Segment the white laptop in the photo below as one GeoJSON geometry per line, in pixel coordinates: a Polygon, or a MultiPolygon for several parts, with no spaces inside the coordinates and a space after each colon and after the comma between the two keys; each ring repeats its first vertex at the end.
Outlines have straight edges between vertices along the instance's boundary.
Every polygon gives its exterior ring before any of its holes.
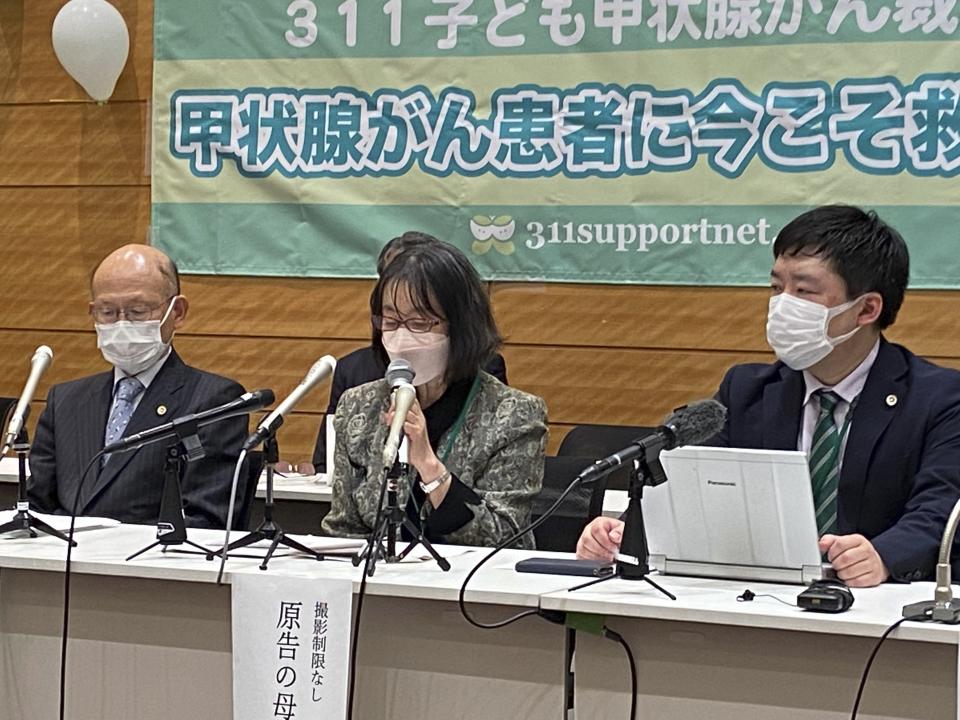
{"type": "Polygon", "coordinates": [[[826,575],[817,544],[818,539],[807,458],[804,452],[736,449],[688,446],[660,455],[668,481],[658,486],[644,489],[643,508],[651,565],[663,574],[703,576],[771,582],[808,583],[826,575]]]}

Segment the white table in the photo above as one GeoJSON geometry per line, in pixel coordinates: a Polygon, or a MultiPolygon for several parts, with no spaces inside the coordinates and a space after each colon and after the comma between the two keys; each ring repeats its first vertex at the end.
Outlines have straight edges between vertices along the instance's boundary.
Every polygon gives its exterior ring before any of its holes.
{"type": "MultiPolygon", "coordinates": [[[[328,474],[281,476],[275,473],[274,478],[274,499],[279,500],[286,500],[329,503],[333,497],[328,474]]],[[[256,491],[256,497],[262,499],[266,497],[266,482],[264,474],[261,478],[256,491]]]]}
{"type": "MultiPolygon", "coordinates": [[[[848,717],[860,672],[875,639],[899,615],[901,604],[932,597],[932,585],[892,586],[857,593],[855,608],[840,616],[806,614],[765,597],[748,604],[735,601],[745,584],[698,579],[660,578],[679,598],[673,603],[645,584],[615,579],[575,594],[565,591],[579,579],[514,573],[511,565],[527,553],[513,551],[495,559],[477,575],[467,595],[484,618],[503,617],[525,607],[604,614],[608,625],[625,636],[638,656],[641,718],[757,718],[818,720],[848,717]]],[[[231,717],[230,588],[215,586],[216,565],[195,555],[151,552],[128,564],[121,558],[152,540],[153,527],[127,526],[79,534],[75,557],[70,650],[70,720],[189,717],[226,720],[231,717]]],[[[381,565],[368,585],[359,654],[356,718],[559,718],[562,702],[563,628],[533,617],[496,632],[474,629],[461,618],[454,603],[462,579],[481,554],[448,549],[453,569],[445,574],[431,563],[381,565]]],[[[47,720],[55,716],[64,545],[52,538],[24,539],[0,539],[0,703],[18,720],[47,720]]],[[[880,653],[862,706],[863,718],[957,718],[957,628],[911,623],[899,630],[880,653]]],[[[623,651],[610,641],[579,633],[577,656],[577,705],[579,718],[626,718],[629,684],[623,651]]],[[[345,562],[323,562],[287,555],[273,559],[268,572],[308,577],[348,577],[357,588],[360,570],[345,562]]],[[[231,558],[227,582],[236,574],[262,575],[255,559],[231,558]]],[[[753,590],[793,599],[798,587],[752,585],[753,590]]],[[[190,531],[193,540],[215,546],[220,533],[190,531]]]]}
{"type": "MultiPolygon", "coordinates": [[[[330,502],[332,494],[328,476],[324,474],[320,474],[307,476],[297,475],[285,477],[275,474],[274,485],[274,495],[277,500],[293,500],[323,502],[330,502]]],[[[19,478],[18,469],[18,459],[14,456],[0,458],[0,483],[7,483],[16,484],[19,478]]],[[[265,498],[266,483],[264,474],[260,480],[257,490],[256,497],[265,498]]],[[[27,472],[29,477],[29,465],[27,472]]]]}
{"type": "MultiPolygon", "coordinates": [[[[332,497],[332,491],[327,474],[283,477],[275,474],[274,487],[274,498],[278,505],[275,515],[285,529],[291,532],[310,532],[319,529],[320,520],[329,508],[332,497]]],[[[0,458],[0,509],[14,507],[17,495],[18,469],[16,457],[0,458]]],[[[256,492],[253,511],[254,523],[262,516],[262,507],[266,492],[266,481],[262,476],[256,492]]]]}
{"type": "MultiPolygon", "coordinates": [[[[0,458],[0,482],[7,483],[17,483],[19,478],[18,459],[15,455],[0,458]]],[[[28,476],[29,474],[29,466],[28,468],[28,476]]]]}

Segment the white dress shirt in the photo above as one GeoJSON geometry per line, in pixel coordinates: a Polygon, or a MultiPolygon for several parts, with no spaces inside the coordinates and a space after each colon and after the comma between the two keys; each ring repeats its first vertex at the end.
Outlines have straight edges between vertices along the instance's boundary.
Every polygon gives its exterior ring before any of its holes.
{"type": "Polygon", "coordinates": [[[172,351],[172,347],[168,347],[166,352],[153,364],[136,375],[130,376],[118,368],[114,366],[114,383],[112,397],[116,392],[117,385],[124,377],[135,377],[140,381],[144,388],[142,392],[138,393],[132,402],[131,416],[138,406],[147,389],[156,377],[163,365],[169,357],[172,351]]]}
{"type": "MultiPolygon", "coordinates": [[[[814,395],[819,389],[831,390],[841,398],[834,410],[834,421],[838,429],[843,429],[843,424],[851,407],[862,391],[871,368],[875,361],[879,350],[879,339],[862,362],[840,382],[831,387],[821,382],[808,371],[803,371],[805,390],[801,428],[797,448],[809,454],[815,429],[820,411],[819,396],[814,395]]],[[[849,425],[842,439],[840,460],[841,464],[849,431],[849,425]]]]}

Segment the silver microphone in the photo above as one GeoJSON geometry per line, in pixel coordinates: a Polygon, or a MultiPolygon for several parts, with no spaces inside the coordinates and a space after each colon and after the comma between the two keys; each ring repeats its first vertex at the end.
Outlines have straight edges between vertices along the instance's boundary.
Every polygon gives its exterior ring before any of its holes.
{"type": "Polygon", "coordinates": [[[415,374],[409,362],[402,359],[396,359],[390,363],[385,374],[385,378],[393,389],[393,398],[394,414],[385,443],[382,457],[383,467],[389,468],[393,467],[403,436],[403,427],[408,413],[416,399],[416,390],[412,383],[415,374]]]}
{"type": "Polygon", "coordinates": [[[41,377],[53,360],[53,351],[47,346],[41,345],[36,350],[31,360],[31,370],[17,404],[9,422],[0,455],[4,455],[15,442],[22,429],[29,412],[29,406],[41,377]]]}
{"type": "Polygon", "coordinates": [[[269,414],[262,420],[255,431],[249,435],[242,447],[245,450],[250,450],[263,441],[282,425],[285,418],[310,390],[333,373],[336,367],[336,359],[330,355],[326,355],[315,362],[299,385],[269,414]]]}

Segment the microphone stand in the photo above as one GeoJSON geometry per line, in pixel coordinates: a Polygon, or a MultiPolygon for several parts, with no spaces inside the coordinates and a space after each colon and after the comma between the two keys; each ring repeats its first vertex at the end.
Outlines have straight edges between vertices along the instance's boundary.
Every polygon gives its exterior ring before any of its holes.
{"type": "Polygon", "coordinates": [[[928,620],[948,624],[960,624],[960,601],[954,599],[951,584],[951,552],[960,519],[960,499],[955,504],[947,521],[942,538],[936,569],[936,585],[934,599],[905,605],[902,610],[902,617],[913,620],[928,620]]]}
{"type": "Polygon", "coordinates": [[[175,425],[178,441],[167,449],[164,464],[162,494],[155,541],[126,558],[129,561],[155,547],[161,546],[161,552],[166,552],[169,546],[185,544],[207,554],[210,550],[188,539],[183,512],[182,492],[180,482],[186,463],[199,460],[206,456],[199,438],[197,423],[193,421],[175,425]]]}
{"type": "Polygon", "coordinates": [[[207,553],[207,559],[212,560],[215,556],[228,555],[230,551],[251,545],[264,540],[270,540],[270,545],[260,565],[260,570],[266,570],[269,562],[280,545],[293,549],[313,557],[318,561],[325,560],[324,555],[287,536],[279,524],[273,520],[274,498],[273,488],[275,465],[279,460],[279,449],[274,429],[264,440],[264,458],[266,470],[266,493],[263,520],[257,528],[244,536],[217,551],[207,553]]]}
{"type": "Polygon", "coordinates": [[[18,457],[18,494],[15,516],[9,521],[0,526],[0,534],[13,531],[26,530],[31,538],[38,538],[37,531],[56,537],[76,547],[76,542],[71,540],[64,534],[30,513],[27,496],[26,463],[30,448],[26,428],[22,428],[12,446],[18,457]]]}
{"type": "Polygon", "coordinates": [[[635,461],[634,469],[630,475],[630,482],[628,491],[629,503],[624,519],[624,529],[615,572],[605,577],[572,587],[569,591],[579,590],[616,577],[628,580],[643,580],[671,600],[677,600],[676,596],[661,586],[650,578],[649,554],[642,508],[643,488],[660,485],[667,479],[658,455],[662,448],[658,445],[653,445],[646,453],[635,461]]]}
{"type": "Polygon", "coordinates": [[[370,555],[367,574],[373,576],[377,561],[382,560],[389,564],[401,562],[418,545],[422,545],[434,559],[443,571],[450,571],[450,563],[439,554],[424,534],[423,529],[416,526],[398,504],[397,481],[408,473],[409,466],[397,459],[391,468],[384,468],[384,482],[386,486],[386,503],[380,524],[371,534],[364,548],[352,558],[353,566],[358,566],[370,555]],[[401,526],[414,538],[398,555],[396,551],[396,540],[397,532],[401,526]]]}

